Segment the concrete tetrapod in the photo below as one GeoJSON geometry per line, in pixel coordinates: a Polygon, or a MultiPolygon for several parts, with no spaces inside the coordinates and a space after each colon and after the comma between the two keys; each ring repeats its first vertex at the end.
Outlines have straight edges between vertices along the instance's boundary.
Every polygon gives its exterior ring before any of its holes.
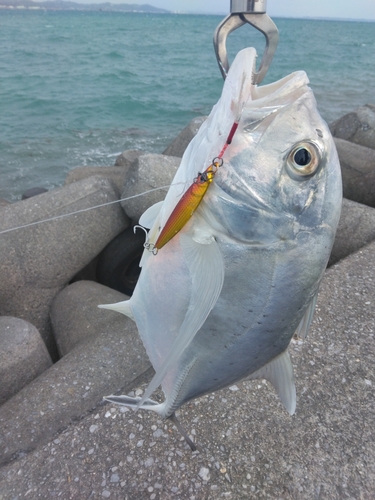
{"type": "MultiPolygon", "coordinates": [[[[74,308],[61,304],[62,314],[71,315],[71,325],[75,328],[82,328],[85,332],[91,325],[93,333],[56,363],[0,407],[0,465],[45,443],[75,420],[101,402],[104,396],[117,391],[124,386],[127,391],[135,384],[135,380],[149,370],[150,364],[134,323],[123,316],[112,312],[98,309],[97,305],[103,298],[113,300],[125,300],[127,296],[94,283],[86,287],[86,295],[93,294],[98,300],[87,304],[86,311],[82,314],[79,301],[74,308]],[[74,323],[74,315],[81,316],[81,320],[74,323]]],[[[84,286],[80,285],[80,292],[84,293],[84,286]]],[[[61,320],[56,319],[61,328],[61,320]]]]}
{"type": "Polygon", "coordinates": [[[117,203],[91,210],[86,209],[119,199],[118,193],[109,180],[100,177],[89,178],[1,208],[0,227],[0,253],[2,257],[0,263],[0,315],[15,316],[26,320],[33,324],[40,332],[52,357],[56,359],[56,349],[50,327],[48,315],[51,303],[56,294],[67,284],[74,275],[94,258],[114,237],[128,226],[129,221],[117,203]],[[30,224],[80,210],[83,212],[34,225],[30,224]],[[17,227],[21,229],[5,232],[17,227]]]}

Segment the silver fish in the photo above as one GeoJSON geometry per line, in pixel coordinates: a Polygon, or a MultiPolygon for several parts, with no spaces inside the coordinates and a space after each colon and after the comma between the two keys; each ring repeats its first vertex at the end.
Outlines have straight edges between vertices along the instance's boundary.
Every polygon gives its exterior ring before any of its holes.
{"type": "Polygon", "coordinates": [[[146,211],[140,221],[154,236],[160,232],[187,186],[209,165],[221,149],[236,118],[240,116],[238,129],[223,157],[224,161],[197,210],[185,227],[154,255],[145,250],[141,263],[142,269],[134,294],[129,301],[101,306],[118,311],[134,319],[145,347],[156,373],[142,398],[111,396],[105,399],[116,403],[151,410],[166,418],[188,401],[245,379],[265,378],[272,383],[289,413],[293,414],[297,404],[292,368],[287,349],[293,334],[306,335],[312,319],[319,285],[330,255],[341,210],[342,191],[339,161],[329,129],[320,116],[305,71],[296,72],[272,84],[259,87],[252,84],[256,52],[250,48],[240,52],[231,67],[219,101],[186,150],[177,173],[164,201],[146,211]],[[157,403],[148,398],[161,383],[166,401],[157,403]]]}

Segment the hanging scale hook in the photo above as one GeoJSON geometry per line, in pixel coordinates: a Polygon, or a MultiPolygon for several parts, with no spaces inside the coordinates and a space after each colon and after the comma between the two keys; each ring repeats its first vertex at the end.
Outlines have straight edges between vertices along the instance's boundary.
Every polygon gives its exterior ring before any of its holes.
{"type": "Polygon", "coordinates": [[[275,24],[266,13],[266,6],[267,0],[231,0],[231,13],[220,23],[215,32],[214,37],[214,47],[220,70],[224,79],[226,78],[229,68],[229,63],[227,55],[226,42],[228,35],[233,31],[247,23],[254,27],[265,35],[266,41],[266,46],[258,72],[254,72],[253,83],[258,84],[262,81],[270,66],[278,44],[279,37],[278,30],[275,24]]]}

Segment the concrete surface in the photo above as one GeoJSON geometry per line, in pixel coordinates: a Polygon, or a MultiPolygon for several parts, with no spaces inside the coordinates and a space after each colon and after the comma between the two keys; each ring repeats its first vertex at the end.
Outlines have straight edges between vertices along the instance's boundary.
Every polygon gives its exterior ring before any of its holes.
{"type": "Polygon", "coordinates": [[[343,200],[341,214],[339,224],[337,230],[333,247],[329,261],[328,266],[330,266],[347,256],[358,250],[375,239],[375,209],[344,198],[343,200]]]}
{"type": "Polygon", "coordinates": [[[375,207],[375,149],[362,146],[340,139],[334,138],[335,143],[339,157],[342,175],[343,187],[343,195],[344,197],[362,204],[375,207]]]}
{"type": "Polygon", "coordinates": [[[117,202],[94,209],[87,209],[109,202],[116,202],[119,198],[118,192],[110,181],[101,177],[92,177],[19,202],[0,208],[0,233],[20,226],[20,229],[0,234],[0,315],[18,317],[30,322],[38,329],[53,359],[57,353],[49,322],[49,308],[54,297],[73,277],[76,273],[86,265],[119,233],[129,225],[129,221],[117,202]],[[34,222],[42,221],[76,211],[82,211],[76,214],[33,225],[34,222]]]}
{"type": "Polygon", "coordinates": [[[123,199],[130,198],[121,202],[121,204],[126,214],[135,221],[138,221],[140,217],[149,207],[165,198],[166,194],[180,163],[181,159],[176,157],[168,156],[157,154],[143,154],[130,166],[125,182],[121,197],[123,199]],[[144,192],[143,196],[133,197],[144,192]],[[164,189],[157,189],[166,186],[168,186],[164,189]]]}
{"type": "Polygon", "coordinates": [[[130,167],[130,166],[137,158],[143,154],[146,154],[141,150],[137,149],[133,149],[131,150],[126,150],[121,153],[116,159],[115,164],[115,166],[130,167]]]}
{"type": "Polygon", "coordinates": [[[183,129],[169,146],[164,150],[163,154],[170,156],[182,157],[186,148],[190,142],[197,133],[202,123],[206,120],[207,116],[202,116],[195,118],[183,129]]]}
{"type": "MultiPolygon", "coordinates": [[[[23,453],[28,452],[45,443],[73,421],[79,419],[86,412],[102,401],[103,396],[110,394],[120,389],[125,383],[129,384],[149,369],[150,363],[146,354],[134,323],[124,316],[104,309],[101,316],[101,323],[97,328],[97,334],[81,342],[70,352],[0,407],[0,464],[5,462],[23,453]]],[[[103,299],[126,300],[125,296],[108,288],[103,299]]],[[[97,304],[88,303],[86,312],[97,308],[97,304]]],[[[88,324],[81,320],[81,326],[88,328],[88,324]]]]}
{"type": "MultiPolygon", "coordinates": [[[[327,271],[322,283],[315,317],[310,334],[305,342],[298,340],[292,342],[290,351],[295,369],[297,393],[297,412],[292,418],[287,414],[271,387],[261,381],[245,382],[187,404],[180,410],[180,420],[201,449],[193,454],[171,423],[161,421],[156,414],[132,411],[109,404],[99,406],[81,420],[68,426],[43,446],[0,470],[0,500],[28,498],[152,500],[280,499],[310,500],[315,499],[335,499],[369,500],[375,497],[375,435],[374,431],[375,399],[374,337],[375,309],[375,242],[358,252],[341,261],[327,271]]],[[[144,385],[132,388],[139,394],[144,385]]]]}
{"type": "Polygon", "coordinates": [[[0,319],[0,405],[1,405],[53,364],[52,361],[38,330],[30,323],[18,318],[3,316],[0,319]]]}
{"type": "Polygon", "coordinates": [[[82,166],[70,170],[66,177],[65,182],[65,186],[81,180],[86,179],[93,176],[100,176],[111,180],[117,188],[119,192],[121,192],[126,176],[128,168],[127,167],[107,166],[82,166]]]}
{"type": "Polygon", "coordinates": [[[343,116],[329,125],[331,132],[334,137],[340,138],[364,146],[375,149],[375,104],[367,104],[343,116]]]}
{"type": "Polygon", "coordinates": [[[129,326],[129,322],[132,328],[134,323],[122,315],[116,315],[109,313],[105,310],[98,308],[98,304],[113,303],[129,299],[125,295],[100,284],[90,281],[77,281],[64,289],[56,296],[52,304],[50,314],[54,337],[55,337],[60,356],[63,357],[75,348],[78,344],[87,339],[93,338],[100,334],[110,334],[112,330],[125,331],[129,326]]]}

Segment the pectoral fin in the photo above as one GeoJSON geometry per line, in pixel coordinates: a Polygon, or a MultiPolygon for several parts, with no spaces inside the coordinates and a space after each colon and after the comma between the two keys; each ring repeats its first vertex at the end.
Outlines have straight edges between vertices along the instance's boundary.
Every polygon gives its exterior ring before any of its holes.
{"type": "Polygon", "coordinates": [[[166,374],[177,361],[183,352],[191,342],[198,331],[204,323],[219,297],[222,288],[224,277],[224,264],[221,253],[217,244],[213,238],[207,240],[207,244],[198,243],[190,236],[186,234],[180,234],[180,241],[185,259],[189,269],[192,282],[190,302],[183,322],[169,353],[151,381],[138,406],[142,406],[152,393],[161,383],[166,374]]]}
{"type": "Polygon", "coordinates": [[[318,295],[318,291],[311,301],[295,333],[296,336],[301,338],[304,339],[306,338],[311,325],[311,324],[314,314],[316,304],[318,295]]]}
{"type": "Polygon", "coordinates": [[[294,381],[293,369],[287,349],[284,352],[275,358],[260,369],[249,376],[248,379],[265,379],[271,383],[277,392],[283,404],[288,412],[292,415],[294,414],[296,406],[296,393],[294,381]]]}
{"type": "Polygon", "coordinates": [[[135,322],[135,318],[133,312],[131,308],[130,300],[126,300],[128,301],[117,302],[119,303],[97,305],[99,308],[111,310],[122,313],[123,314],[127,316],[135,322]]]}

